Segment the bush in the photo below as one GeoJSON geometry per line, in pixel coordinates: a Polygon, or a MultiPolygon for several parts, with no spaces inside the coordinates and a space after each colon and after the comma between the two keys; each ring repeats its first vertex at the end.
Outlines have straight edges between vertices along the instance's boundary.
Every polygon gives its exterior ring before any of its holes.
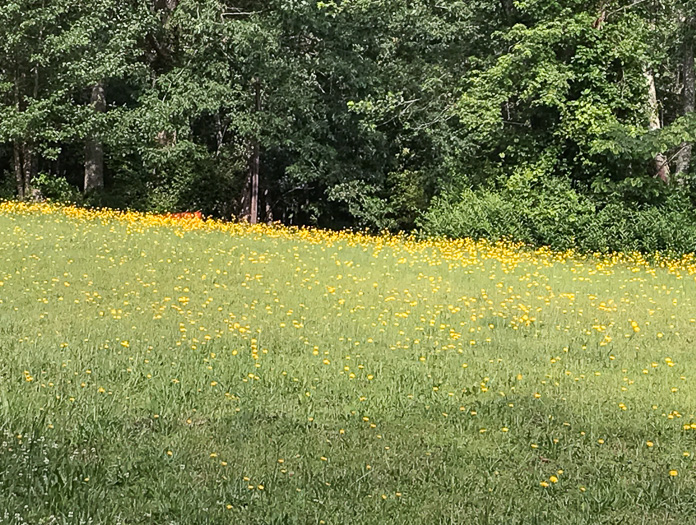
{"type": "Polygon", "coordinates": [[[419,220],[420,232],[426,236],[499,240],[505,238],[537,246],[548,246],[558,250],[575,249],[582,252],[620,252],[638,251],[646,253],[663,252],[678,254],[696,252],[696,216],[692,210],[690,199],[684,190],[676,189],[658,205],[634,205],[619,201],[596,203],[588,196],[573,189],[568,181],[558,179],[542,182],[537,181],[521,182],[510,179],[502,188],[466,189],[457,196],[447,196],[436,199],[431,207],[419,220]]]}
{"type": "Polygon", "coordinates": [[[578,248],[583,251],[639,251],[645,253],[663,252],[675,255],[696,252],[696,216],[685,204],[683,196],[675,195],[660,205],[644,206],[636,210],[618,203],[613,203],[602,208],[596,216],[591,218],[578,241],[578,248]]]}
{"type": "Polygon", "coordinates": [[[467,238],[497,240],[508,237],[527,242],[531,242],[531,232],[521,220],[518,208],[513,202],[508,201],[499,193],[490,191],[466,189],[457,197],[451,195],[434,199],[430,208],[418,223],[422,233],[428,236],[441,236],[453,238],[467,238]]]}
{"type": "Polygon", "coordinates": [[[187,141],[183,141],[164,149],[150,150],[145,158],[137,152],[107,158],[113,174],[108,181],[105,191],[99,195],[92,195],[88,198],[92,204],[100,206],[158,212],[201,211],[208,216],[229,217],[234,213],[232,196],[240,195],[243,187],[246,167],[233,152],[223,148],[218,158],[209,157],[203,148],[187,141]]]}
{"type": "Polygon", "coordinates": [[[41,173],[33,179],[32,184],[33,188],[39,191],[42,197],[54,201],[62,203],[78,204],[82,202],[82,197],[78,189],[70,184],[65,178],[54,176],[45,173],[41,173]]]}

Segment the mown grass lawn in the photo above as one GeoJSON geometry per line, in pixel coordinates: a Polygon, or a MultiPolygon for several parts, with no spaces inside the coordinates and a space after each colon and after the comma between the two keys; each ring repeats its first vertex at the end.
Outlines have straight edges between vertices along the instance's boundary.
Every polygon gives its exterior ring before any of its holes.
{"type": "Polygon", "coordinates": [[[244,226],[8,203],[0,208],[0,523],[317,523],[696,523],[696,393],[694,389],[696,322],[695,259],[652,266],[637,256],[590,258],[467,241],[417,242],[405,239],[244,226]]]}

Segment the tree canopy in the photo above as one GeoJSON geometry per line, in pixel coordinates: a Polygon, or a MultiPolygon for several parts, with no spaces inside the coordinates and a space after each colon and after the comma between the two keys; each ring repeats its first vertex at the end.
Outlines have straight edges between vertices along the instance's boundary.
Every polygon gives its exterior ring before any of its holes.
{"type": "Polygon", "coordinates": [[[456,203],[467,192],[490,191],[552,210],[573,201],[595,212],[618,202],[632,208],[663,205],[676,193],[692,203],[691,145],[696,137],[694,110],[694,50],[696,6],[675,0],[452,0],[334,0],[317,2],[266,0],[99,0],[87,3],[63,0],[6,0],[0,7],[0,197],[72,196],[97,204],[163,211],[200,210],[211,215],[335,227],[410,230],[445,202],[456,203]]]}

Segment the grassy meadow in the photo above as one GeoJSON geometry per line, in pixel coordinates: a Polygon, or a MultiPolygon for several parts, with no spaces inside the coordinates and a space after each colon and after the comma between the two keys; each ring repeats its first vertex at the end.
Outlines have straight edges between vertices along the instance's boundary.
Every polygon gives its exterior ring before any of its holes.
{"type": "Polygon", "coordinates": [[[637,255],[583,257],[473,241],[417,241],[404,238],[241,225],[7,202],[0,211],[0,524],[119,523],[369,524],[436,523],[696,523],[696,351],[696,258],[645,260],[637,255]]]}

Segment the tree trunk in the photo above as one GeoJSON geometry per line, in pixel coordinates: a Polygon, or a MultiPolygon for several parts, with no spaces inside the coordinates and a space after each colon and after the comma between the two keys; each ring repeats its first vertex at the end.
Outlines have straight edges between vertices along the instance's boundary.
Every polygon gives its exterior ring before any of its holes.
{"type": "MultiPolygon", "coordinates": [[[[104,187],[104,163],[103,144],[101,138],[96,134],[87,139],[85,145],[84,190],[85,194],[101,191],[104,187]]],[[[106,108],[105,92],[102,82],[99,82],[92,87],[91,102],[94,111],[101,113],[105,112],[106,108]]]]}
{"type": "Polygon", "coordinates": [[[259,178],[260,158],[259,145],[258,140],[255,140],[253,147],[253,155],[251,169],[251,181],[250,209],[249,220],[251,224],[258,224],[258,218],[259,188],[259,178]]]}
{"type": "Polygon", "coordinates": [[[25,197],[24,184],[24,172],[22,156],[22,152],[23,148],[21,143],[15,140],[14,145],[14,168],[16,184],[16,190],[18,198],[22,201],[25,197]]]}
{"type": "Polygon", "coordinates": [[[223,126],[221,117],[220,116],[220,111],[217,111],[214,117],[215,128],[216,145],[215,158],[219,157],[223,147],[224,143],[225,130],[223,126]]]}
{"type": "MultiPolygon", "coordinates": [[[[240,217],[252,224],[258,224],[259,196],[260,162],[260,142],[257,135],[251,141],[249,164],[248,174],[240,203],[240,217]]],[[[254,102],[254,111],[257,115],[261,109],[261,93],[260,84],[257,78],[254,84],[255,95],[254,102]]]]}
{"type": "Polygon", "coordinates": [[[17,194],[19,199],[24,199],[33,194],[31,185],[38,172],[38,158],[35,152],[34,145],[31,143],[16,141],[14,144],[14,166],[17,194]]]}
{"type": "MultiPolygon", "coordinates": [[[[260,146],[258,136],[254,140],[253,147],[251,173],[251,191],[250,214],[250,220],[251,224],[258,224],[259,187],[260,165],[260,146]]],[[[261,109],[261,97],[260,86],[258,78],[255,84],[255,111],[258,115],[261,109]]]]}
{"type": "Polygon", "coordinates": [[[270,192],[267,188],[264,192],[265,216],[265,222],[272,223],[274,219],[273,212],[270,199],[271,199],[270,192]]]}
{"type": "MultiPolygon", "coordinates": [[[[661,123],[654,76],[652,72],[646,69],[644,74],[648,83],[649,124],[650,131],[661,129],[661,123]]],[[[655,157],[655,176],[660,178],[665,183],[669,182],[670,175],[670,171],[668,159],[664,153],[658,153],[655,157]]]]}
{"type": "Polygon", "coordinates": [[[251,165],[247,173],[247,174],[239,203],[239,214],[238,216],[241,220],[249,222],[250,218],[250,212],[251,190],[251,165]]]}
{"type": "MultiPolygon", "coordinates": [[[[687,115],[694,112],[696,100],[696,76],[694,56],[694,30],[696,30],[696,18],[692,18],[686,25],[687,32],[685,39],[683,54],[683,76],[684,80],[683,101],[683,114],[687,115]]],[[[680,150],[676,157],[675,164],[676,166],[675,171],[677,175],[688,172],[690,166],[692,154],[692,144],[686,142],[681,145],[680,150]]]]}
{"type": "Polygon", "coordinates": [[[172,12],[178,7],[180,0],[155,0],[155,8],[161,11],[161,19],[163,26],[167,26],[170,17],[172,12]]]}
{"type": "MultiPolygon", "coordinates": [[[[25,166],[24,158],[25,156],[25,144],[22,140],[16,139],[13,146],[14,160],[14,166],[17,195],[19,199],[25,199],[27,195],[26,189],[25,166]]],[[[15,72],[14,81],[14,99],[15,109],[18,114],[24,110],[23,105],[23,98],[20,85],[26,75],[15,72]]]]}
{"type": "Polygon", "coordinates": [[[515,14],[516,10],[514,0],[501,0],[500,3],[501,10],[504,22],[509,25],[513,25],[515,18],[515,14]]]}

